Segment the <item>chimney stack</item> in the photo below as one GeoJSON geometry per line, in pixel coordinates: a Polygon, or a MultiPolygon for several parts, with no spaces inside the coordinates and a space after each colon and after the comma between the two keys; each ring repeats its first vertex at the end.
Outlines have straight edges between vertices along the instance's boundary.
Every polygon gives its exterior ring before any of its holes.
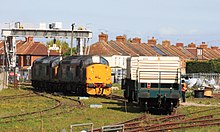
{"type": "Polygon", "coordinates": [[[216,50],[220,49],[219,48],[218,46],[211,46],[211,49],[216,50]]]}
{"type": "Polygon", "coordinates": [[[182,43],[176,43],[176,47],[183,47],[185,45],[182,43]]]}
{"type": "Polygon", "coordinates": [[[33,42],[33,37],[29,37],[31,36],[25,38],[26,40],[26,42],[33,42]]]}
{"type": "Polygon", "coordinates": [[[136,37],[134,38],[133,38],[132,42],[135,43],[140,44],[141,42],[141,38],[136,37]]]}
{"type": "Polygon", "coordinates": [[[116,42],[121,42],[125,44],[126,42],[126,37],[124,36],[117,36],[116,38],[116,42]]]}
{"type": "Polygon", "coordinates": [[[163,42],[162,40],[162,45],[166,47],[170,46],[170,41],[168,40],[164,40],[163,42]]]}
{"type": "Polygon", "coordinates": [[[151,37],[153,38],[148,40],[148,44],[155,45],[156,45],[157,42],[155,38],[153,37],[151,37]]]}
{"type": "Polygon", "coordinates": [[[188,47],[192,48],[196,48],[196,44],[194,44],[193,42],[189,44],[188,47]]]}
{"type": "Polygon", "coordinates": [[[108,35],[103,33],[102,31],[100,35],[99,33],[99,42],[107,42],[108,40],[108,35]]]}
{"type": "Polygon", "coordinates": [[[203,43],[200,45],[200,48],[207,49],[208,47],[208,46],[205,42],[201,42],[203,43]]]}

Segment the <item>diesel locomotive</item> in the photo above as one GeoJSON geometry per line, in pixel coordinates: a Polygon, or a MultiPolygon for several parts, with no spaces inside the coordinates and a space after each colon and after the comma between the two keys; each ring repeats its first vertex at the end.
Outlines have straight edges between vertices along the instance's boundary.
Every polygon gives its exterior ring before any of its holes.
{"type": "Polygon", "coordinates": [[[122,89],[124,89],[124,97],[130,102],[134,101],[138,103],[145,111],[149,111],[151,109],[161,109],[164,111],[171,113],[175,107],[179,106],[179,100],[181,96],[181,87],[180,89],[181,83],[181,62],[179,57],[170,57],[166,56],[156,57],[143,57],[134,57],[128,58],[127,63],[127,76],[122,82],[122,89]]]}
{"type": "Polygon", "coordinates": [[[111,94],[111,89],[112,85],[111,78],[111,69],[107,60],[101,56],[91,55],[81,55],[77,56],[69,56],[64,58],[51,56],[47,57],[40,58],[34,61],[32,67],[32,85],[35,89],[47,91],[57,91],[61,92],[74,93],[82,95],[88,94],[89,95],[107,95],[111,94]]]}

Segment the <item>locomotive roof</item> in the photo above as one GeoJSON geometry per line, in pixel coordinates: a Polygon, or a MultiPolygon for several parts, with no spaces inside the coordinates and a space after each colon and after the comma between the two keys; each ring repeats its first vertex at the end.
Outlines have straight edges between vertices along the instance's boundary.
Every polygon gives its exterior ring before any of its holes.
{"type": "Polygon", "coordinates": [[[64,59],[65,60],[72,60],[73,59],[84,60],[88,58],[89,58],[93,57],[90,55],[76,55],[74,56],[69,56],[64,59]]]}
{"type": "Polygon", "coordinates": [[[35,60],[35,63],[41,63],[48,64],[55,60],[60,59],[60,56],[47,56],[45,57],[39,58],[35,60]]]}
{"type": "Polygon", "coordinates": [[[93,57],[92,55],[78,55],[76,56],[69,56],[63,59],[62,62],[63,63],[79,63],[82,59],[83,61],[93,57]]]}

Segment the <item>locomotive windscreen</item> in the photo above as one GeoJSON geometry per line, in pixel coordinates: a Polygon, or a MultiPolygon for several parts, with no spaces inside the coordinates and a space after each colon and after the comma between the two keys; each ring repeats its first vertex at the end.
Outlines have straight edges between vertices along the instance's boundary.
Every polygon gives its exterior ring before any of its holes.
{"type": "Polygon", "coordinates": [[[100,56],[92,56],[92,59],[93,63],[101,63],[107,65],[109,65],[107,60],[104,58],[100,56]]]}
{"type": "Polygon", "coordinates": [[[92,56],[92,59],[93,63],[100,63],[100,57],[98,56],[92,56]]]}

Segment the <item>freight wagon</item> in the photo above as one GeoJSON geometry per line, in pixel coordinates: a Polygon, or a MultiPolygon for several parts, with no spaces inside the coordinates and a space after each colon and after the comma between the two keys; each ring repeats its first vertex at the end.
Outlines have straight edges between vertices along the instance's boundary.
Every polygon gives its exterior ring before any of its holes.
{"type": "Polygon", "coordinates": [[[127,76],[122,82],[122,89],[124,89],[124,96],[129,102],[135,101],[139,103],[141,107],[147,111],[152,108],[163,109],[167,111],[172,112],[174,107],[177,107],[179,104],[179,99],[181,96],[181,62],[179,57],[169,57],[165,56],[157,57],[145,57],[139,56],[141,57],[132,57],[127,59],[127,76]]]}

